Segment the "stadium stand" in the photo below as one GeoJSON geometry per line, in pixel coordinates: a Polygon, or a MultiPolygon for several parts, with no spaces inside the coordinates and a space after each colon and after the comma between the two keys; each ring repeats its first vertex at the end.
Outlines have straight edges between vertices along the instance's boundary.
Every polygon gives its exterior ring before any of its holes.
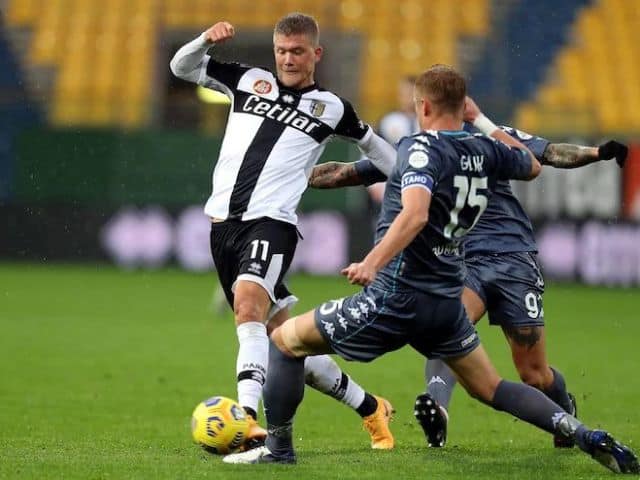
{"type": "Polygon", "coordinates": [[[640,67],[638,42],[640,14],[635,3],[624,0],[599,0],[581,9],[570,31],[567,42],[549,65],[544,80],[531,98],[519,106],[515,114],[515,123],[525,129],[536,131],[572,132],[587,135],[614,133],[630,133],[640,128],[640,93],[637,88],[637,82],[640,77],[640,67]]]}
{"type": "Polygon", "coordinates": [[[511,116],[515,103],[531,98],[545,75],[548,64],[555,57],[566,41],[566,33],[580,8],[587,4],[589,0],[538,0],[534,2],[521,1],[494,0],[493,5],[499,20],[495,23],[490,39],[470,70],[470,88],[481,105],[492,105],[491,113],[503,121],[507,121],[511,116]]]}
{"type": "Polygon", "coordinates": [[[4,37],[0,34],[0,92],[3,92],[0,96],[0,204],[11,194],[10,180],[13,172],[13,159],[14,154],[12,142],[13,136],[21,129],[39,124],[41,120],[41,115],[37,105],[30,101],[26,88],[23,74],[18,63],[4,37]]]}
{"type": "Polygon", "coordinates": [[[158,69],[156,53],[160,31],[196,30],[222,18],[230,19],[239,27],[260,30],[271,29],[277,17],[291,11],[304,11],[315,15],[324,31],[335,29],[361,35],[365,42],[360,74],[361,84],[360,111],[365,118],[375,119],[395,104],[395,89],[390,89],[402,75],[413,73],[433,63],[458,64],[457,50],[460,39],[472,37],[483,38],[489,30],[490,0],[407,0],[400,3],[357,0],[328,0],[321,2],[306,0],[284,0],[276,3],[269,0],[237,0],[226,2],[203,0],[8,0],[7,24],[14,29],[31,31],[28,53],[23,60],[29,65],[49,67],[55,72],[47,103],[49,120],[55,125],[78,125],[144,127],[151,120],[154,90],[147,81],[158,69]]]}

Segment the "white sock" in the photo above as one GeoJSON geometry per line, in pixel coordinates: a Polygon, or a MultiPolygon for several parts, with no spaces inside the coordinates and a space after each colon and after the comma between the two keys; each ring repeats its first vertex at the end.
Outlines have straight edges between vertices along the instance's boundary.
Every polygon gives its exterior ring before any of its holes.
{"type": "Polygon", "coordinates": [[[344,374],[336,362],[328,355],[313,356],[306,357],[305,362],[305,378],[306,384],[319,391],[338,400],[354,409],[360,407],[365,397],[365,392],[363,388],[351,379],[348,375],[344,374]]]}
{"type": "Polygon", "coordinates": [[[239,348],[236,365],[238,401],[241,406],[251,408],[254,412],[258,412],[258,407],[262,392],[262,388],[265,381],[268,365],[268,356],[269,342],[265,325],[259,322],[244,322],[237,327],[237,334],[239,342],[239,348]]]}

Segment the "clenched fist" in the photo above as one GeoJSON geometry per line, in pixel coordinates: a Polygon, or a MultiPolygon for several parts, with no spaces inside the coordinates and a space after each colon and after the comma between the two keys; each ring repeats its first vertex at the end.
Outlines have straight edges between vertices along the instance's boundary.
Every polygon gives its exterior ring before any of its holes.
{"type": "Polygon", "coordinates": [[[234,26],[224,20],[215,24],[211,28],[207,29],[205,33],[207,42],[217,44],[222,43],[230,39],[234,36],[235,32],[234,26]]]}

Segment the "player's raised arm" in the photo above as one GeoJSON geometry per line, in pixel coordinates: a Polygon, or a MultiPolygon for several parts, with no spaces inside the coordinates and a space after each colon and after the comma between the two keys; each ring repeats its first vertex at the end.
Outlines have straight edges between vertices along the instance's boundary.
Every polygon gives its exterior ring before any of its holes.
{"type": "Polygon", "coordinates": [[[235,33],[234,26],[227,22],[223,21],[215,24],[190,42],[181,47],[170,61],[170,68],[173,74],[178,77],[192,82],[199,83],[203,66],[206,66],[208,59],[206,52],[212,45],[222,43],[232,38],[235,33]]]}
{"type": "Polygon", "coordinates": [[[628,146],[614,140],[611,140],[597,147],[593,147],[562,143],[550,143],[545,150],[541,159],[542,165],[549,165],[555,168],[568,169],[578,168],[598,161],[615,159],[617,164],[622,168],[626,160],[628,153],[628,146]]]}
{"type": "Polygon", "coordinates": [[[518,148],[527,153],[531,162],[531,170],[526,178],[521,178],[524,180],[530,180],[536,178],[539,174],[541,170],[541,164],[534,154],[522,143],[516,138],[509,135],[498,127],[488,118],[483,114],[478,106],[472,98],[467,96],[465,100],[464,121],[471,123],[484,134],[502,142],[509,146],[518,148]]]}

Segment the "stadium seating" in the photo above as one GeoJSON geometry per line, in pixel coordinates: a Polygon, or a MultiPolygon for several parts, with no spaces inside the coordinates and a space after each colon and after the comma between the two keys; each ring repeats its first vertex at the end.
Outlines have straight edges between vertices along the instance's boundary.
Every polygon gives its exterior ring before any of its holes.
{"type": "Polygon", "coordinates": [[[625,0],[597,0],[581,10],[570,30],[566,43],[548,67],[545,78],[534,94],[516,110],[514,123],[524,129],[539,132],[576,133],[587,135],[614,133],[623,134],[638,130],[640,126],[640,91],[636,88],[640,74],[640,64],[638,43],[640,14],[635,3],[625,0]]]}
{"type": "Polygon", "coordinates": [[[396,88],[389,88],[403,75],[416,72],[433,63],[457,64],[457,45],[460,38],[486,35],[489,28],[489,0],[407,0],[402,2],[354,0],[326,0],[322,2],[307,0],[242,0],[224,1],[202,0],[8,0],[7,21],[10,26],[32,31],[31,41],[25,61],[32,65],[51,67],[56,73],[48,108],[50,121],[59,125],[85,124],[99,126],[144,126],[150,121],[154,90],[146,79],[152,78],[157,68],[155,54],[160,30],[195,30],[211,23],[212,19],[225,18],[233,21],[238,28],[271,29],[276,18],[290,11],[303,11],[313,14],[325,29],[335,29],[360,34],[364,41],[360,75],[361,83],[360,111],[365,118],[373,120],[395,106],[396,88]]]}

